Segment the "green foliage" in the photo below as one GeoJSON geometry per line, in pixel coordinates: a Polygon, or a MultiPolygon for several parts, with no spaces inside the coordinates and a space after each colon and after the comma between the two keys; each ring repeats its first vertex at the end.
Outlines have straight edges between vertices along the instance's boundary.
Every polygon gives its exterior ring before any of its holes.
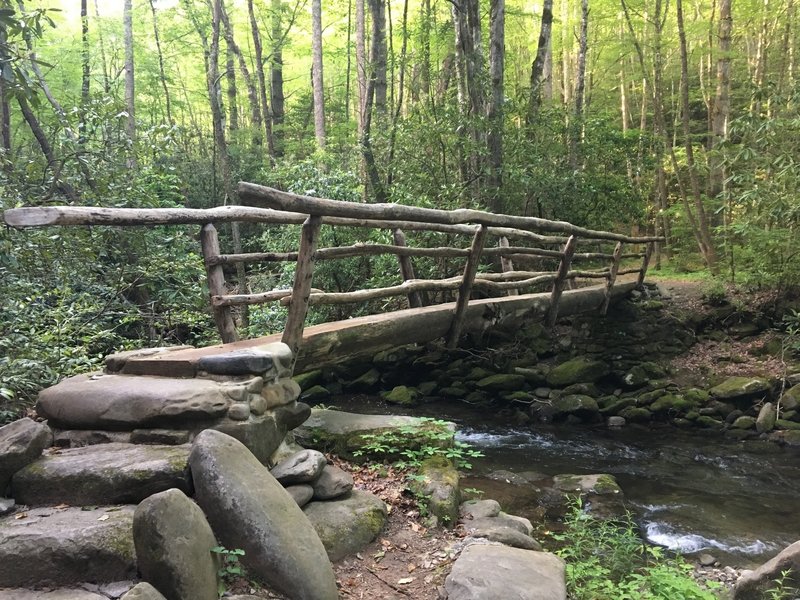
{"type": "Polygon", "coordinates": [[[555,534],[554,539],[565,545],[556,552],[567,562],[567,584],[570,597],[575,600],[714,600],[716,596],[693,580],[691,576],[692,567],[679,557],[668,556],[662,548],[649,546],[641,540],[636,531],[636,527],[629,515],[621,521],[610,521],[595,518],[584,512],[578,498],[565,520],[565,529],[563,533],[555,534]]]}
{"type": "Polygon", "coordinates": [[[772,586],[766,591],[765,600],[790,600],[796,598],[800,591],[796,588],[789,585],[790,570],[785,570],[780,573],[780,576],[773,581],[774,585],[772,586]]]}
{"type": "Polygon", "coordinates": [[[378,433],[361,435],[365,445],[353,454],[357,456],[368,456],[374,459],[393,459],[397,468],[412,469],[418,468],[425,459],[437,456],[449,459],[460,469],[471,469],[470,460],[484,455],[466,443],[453,440],[453,433],[446,421],[429,418],[421,418],[421,425],[405,425],[378,433]]]}
{"type": "Polygon", "coordinates": [[[219,562],[217,574],[218,578],[218,593],[219,597],[223,597],[229,586],[240,577],[244,576],[245,572],[239,561],[240,557],[245,555],[245,551],[241,549],[228,549],[222,546],[216,546],[209,550],[219,558],[219,562]]]}
{"type": "Polygon", "coordinates": [[[800,355],[800,311],[791,309],[784,316],[782,322],[786,334],[783,342],[784,350],[799,357],[800,355]]]}

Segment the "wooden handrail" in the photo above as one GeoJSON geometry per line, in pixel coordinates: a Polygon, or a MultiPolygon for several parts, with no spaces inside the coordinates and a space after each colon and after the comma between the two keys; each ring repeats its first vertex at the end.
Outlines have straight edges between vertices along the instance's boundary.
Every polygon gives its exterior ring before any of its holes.
{"type": "Polygon", "coordinates": [[[282,339],[296,352],[301,342],[306,314],[310,305],[351,303],[406,295],[411,307],[423,306],[424,292],[458,292],[447,344],[454,347],[460,337],[472,290],[475,286],[497,294],[516,294],[523,289],[542,284],[552,284],[548,321],[552,325],[557,318],[559,301],[565,285],[579,278],[606,279],[606,291],[600,312],[606,312],[617,275],[636,273],[641,286],[655,245],[664,238],[655,236],[638,237],[589,229],[564,222],[531,217],[496,214],[471,209],[443,210],[393,204],[365,204],[308,197],[244,182],[239,184],[240,199],[250,206],[229,206],[206,209],[170,208],[143,209],[55,206],[8,209],[1,218],[10,227],[65,226],[143,226],[201,224],[200,236],[213,314],[224,343],[236,340],[235,307],[276,301],[290,308],[282,339]],[[388,287],[332,293],[311,288],[315,261],[379,255],[396,255],[402,283],[388,287]],[[302,225],[299,251],[222,254],[214,224],[239,221],[269,225],[302,225]],[[297,263],[293,288],[246,294],[227,294],[224,266],[232,264],[291,260],[297,263]],[[392,233],[392,244],[360,243],[349,246],[318,248],[321,226],[387,229],[392,233]],[[462,276],[433,280],[416,278],[411,258],[466,259],[462,276]],[[449,245],[418,247],[407,245],[404,231],[411,231],[473,236],[470,249],[449,245]],[[503,266],[501,273],[478,273],[481,257],[499,258],[503,266]],[[570,270],[575,260],[610,261],[609,267],[595,270],[570,270]],[[559,259],[558,271],[538,271],[540,264],[531,258],[559,259]],[[644,252],[622,253],[623,243],[646,245],[644,252]],[[623,259],[641,259],[641,267],[624,270],[620,268],[623,259]],[[597,251],[575,252],[578,242],[595,242],[597,251]],[[489,235],[500,237],[500,245],[487,247],[486,240],[489,235]],[[605,242],[617,242],[612,253],[603,251],[605,242]],[[528,265],[530,270],[515,270],[514,263],[528,265]]]}

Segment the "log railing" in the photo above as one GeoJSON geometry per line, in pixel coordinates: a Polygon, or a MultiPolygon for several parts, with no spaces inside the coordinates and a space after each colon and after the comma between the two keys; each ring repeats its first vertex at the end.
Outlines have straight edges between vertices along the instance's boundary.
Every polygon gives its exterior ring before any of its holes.
{"type": "Polygon", "coordinates": [[[58,225],[104,225],[121,226],[201,224],[200,236],[212,309],[223,343],[237,340],[233,307],[278,302],[289,307],[283,339],[296,353],[301,342],[308,306],[325,304],[334,305],[405,296],[411,308],[423,306],[424,293],[456,292],[456,303],[447,342],[452,348],[459,339],[473,288],[489,293],[515,295],[536,285],[551,285],[551,302],[547,322],[552,325],[557,320],[560,297],[567,283],[579,278],[605,280],[605,298],[599,310],[605,314],[617,276],[636,272],[640,286],[645,276],[654,245],[661,237],[637,237],[583,228],[561,221],[499,214],[463,209],[449,211],[392,204],[366,204],[335,201],[292,194],[248,183],[238,185],[241,205],[204,209],[138,209],[71,207],[46,207],[7,209],[2,218],[11,227],[58,225]],[[396,255],[401,283],[392,286],[344,292],[328,292],[312,288],[315,261],[381,255],[396,255]],[[276,225],[302,225],[297,252],[222,253],[215,224],[235,221],[276,225]],[[229,294],[224,265],[244,263],[267,263],[282,261],[297,262],[293,288],[242,294],[229,294]],[[319,248],[321,227],[379,228],[392,231],[392,244],[358,243],[350,246],[319,248]],[[413,259],[421,257],[465,259],[462,276],[437,279],[416,279],[413,259]],[[419,247],[408,244],[406,232],[436,232],[472,238],[469,247],[419,247]],[[555,271],[525,270],[533,258],[559,260],[555,271]],[[579,243],[616,243],[611,251],[576,251],[579,243]],[[607,261],[607,268],[578,270],[572,267],[576,261],[607,261]],[[636,268],[621,269],[622,260],[642,260],[636,268]],[[500,265],[500,272],[480,272],[488,263],[500,265]],[[624,246],[644,246],[644,251],[623,252],[624,246]],[[489,244],[490,238],[498,238],[497,245],[489,244]]]}

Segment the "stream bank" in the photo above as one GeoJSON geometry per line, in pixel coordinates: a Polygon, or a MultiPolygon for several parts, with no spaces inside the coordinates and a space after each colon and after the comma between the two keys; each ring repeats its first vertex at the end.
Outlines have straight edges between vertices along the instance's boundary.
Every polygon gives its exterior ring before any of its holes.
{"type": "MultiPolygon", "coordinates": [[[[460,438],[485,452],[463,483],[501,501],[506,509],[533,519],[541,514],[540,485],[520,485],[496,472],[517,473],[537,470],[546,478],[563,473],[610,473],[616,477],[647,540],[687,553],[707,552],[724,564],[752,567],[800,537],[800,521],[792,507],[800,487],[799,415],[792,403],[800,377],[790,364],[776,374],[775,337],[762,335],[774,322],[774,315],[730,305],[675,303],[663,289],[651,287],[630,301],[621,302],[604,318],[580,316],[561,322],[551,333],[534,323],[519,331],[493,331],[488,339],[472,340],[468,348],[452,352],[436,346],[406,347],[376,355],[373,360],[303,374],[297,378],[307,403],[322,403],[353,412],[425,415],[456,422],[460,438]],[[729,368],[718,377],[712,368],[688,370],[684,362],[698,346],[727,342],[735,349],[745,345],[754,351],[735,381],[729,368]]],[[[726,367],[743,363],[725,360],[726,367]]]]}

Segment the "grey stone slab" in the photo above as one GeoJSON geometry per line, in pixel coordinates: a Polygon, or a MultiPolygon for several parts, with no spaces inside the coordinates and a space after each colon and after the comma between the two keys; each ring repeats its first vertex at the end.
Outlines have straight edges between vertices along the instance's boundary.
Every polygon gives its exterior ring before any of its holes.
{"type": "Polygon", "coordinates": [[[115,503],[137,503],[152,494],[175,487],[189,494],[190,484],[187,463],[189,452],[189,445],[171,446],[120,444],[104,444],[87,447],[66,449],[45,455],[18,472],[12,479],[12,494],[19,503],[31,505],[54,505],[67,504],[75,506],[115,503]]]}
{"type": "Polygon", "coordinates": [[[10,515],[0,519],[0,587],[15,587],[72,586],[86,581],[109,582],[133,579],[136,574],[136,562],[132,532],[134,506],[114,506],[91,509],[71,508],[36,508],[28,510],[25,519],[10,515]]]}

